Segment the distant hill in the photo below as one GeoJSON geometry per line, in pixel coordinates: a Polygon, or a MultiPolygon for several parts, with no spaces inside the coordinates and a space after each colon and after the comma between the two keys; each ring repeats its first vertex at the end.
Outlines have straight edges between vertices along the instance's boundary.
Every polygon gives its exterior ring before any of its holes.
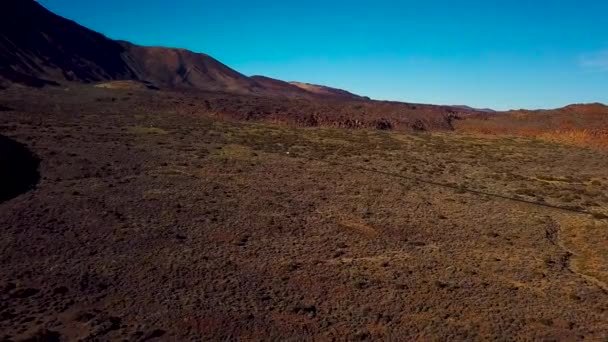
{"type": "Polygon", "coordinates": [[[590,114],[604,114],[608,115],[608,106],[601,103],[590,103],[588,104],[575,104],[569,105],[557,110],[564,112],[570,112],[590,114]]]}
{"type": "Polygon", "coordinates": [[[563,142],[589,146],[599,146],[603,148],[608,147],[608,106],[598,103],[590,104],[575,104],[560,108],[547,110],[514,110],[497,114],[481,113],[466,117],[456,124],[456,129],[470,133],[501,134],[538,137],[553,141],[563,142]]]}
{"type": "Polygon", "coordinates": [[[464,110],[469,111],[480,112],[484,112],[489,113],[496,112],[495,110],[488,108],[476,108],[465,105],[453,105],[452,108],[464,110]]]}
{"type": "MultiPolygon", "coordinates": [[[[299,82],[287,82],[263,76],[248,77],[234,70],[208,55],[177,48],[139,46],[125,41],[117,41],[50,12],[34,0],[1,0],[0,5],[0,88],[15,83],[38,87],[69,82],[92,83],[104,88],[125,89],[172,89],[205,91],[265,97],[282,97],[311,100],[332,100],[346,103],[357,102],[343,115],[352,117],[363,108],[368,111],[359,115],[364,116],[382,112],[385,119],[399,121],[401,115],[421,115],[441,117],[450,127],[453,120],[495,112],[490,109],[479,109],[466,106],[439,106],[379,101],[374,101],[347,91],[326,86],[299,82]],[[374,108],[361,106],[361,102],[367,102],[374,108]]],[[[587,113],[595,115],[606,112],[606,106],[599,104],[578,104],[548,112],[555,113],[587,113]]],[[[512,113],[522,114],[528,112],[521,110],[512,113]]]]}
{"type": "Polygon", "coordinates": [[[599,114],[608,113],[608,106],[604,104],[600,103],[580,103],[576,104],[571,104],[563,107],[551,109],[517,109],[506,111],[505,113],[517,114],[540,113],[545,113],[543,114],[552,113],[556,114],[559,113],[566,114],[564,113],[579,114],[599,114]]]}
{"type": "Polygon", "coordinates": [[[263,77],[248,77],[230,68],[208,55],[183,49],[159,47],[145,47],[122,41],[115,41],[65,18],[55,15],[33,0],[2,0],[0,4],[0,78],[7,82],[15,82],[37,87],[69,81],[92,83],[107,81],[122,80],[140,81],[151,87],[170,89],[189,89],[211,91],[217,91],[266,96],[333,97],[345,98],[345,94],[354,99],[356,95],[336,89],[331,92],[308,91],[288,83],[263,77]]]}

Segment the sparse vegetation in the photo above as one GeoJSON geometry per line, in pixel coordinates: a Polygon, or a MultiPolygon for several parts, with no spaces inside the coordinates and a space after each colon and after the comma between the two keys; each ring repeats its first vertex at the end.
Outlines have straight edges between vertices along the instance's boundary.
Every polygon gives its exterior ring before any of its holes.
{"type": "Polygon", "coordinates": [[[577,105],[549,111],[514,111],[509,113],[497,115],[485,114],[459,121],[456,126],[458,130],[471,133],[490,135],[507,135],[533,137],[545,141],[604,149],[608,148],[608,107],[600,104],[590,104],[588,105],[577,105]]]}
{"type": "Polygon", "coordinates": [[[5,257],[0,262],[1,331],[12,339],[79,334],[73,338],[132,339],[159,337],[170,339],[253,339],[270,336],[285,338],[348,339],[500,339],[506,336],[537,339],[605,339],[606,310],[608,198],[606,194],[608,159],[606,152],[531,138],[444,132],[381,131],[373,127],[349,130],[321,125],[314,128],[261,120],[239,121],[215,107],[222,101],[247,105],[248,97],[220,100],[218,95],[189,97],[175,93],[135,91],[126,100],[98,103],[97,98],[124,98],[118,90],[76,86],[64,97],[65,90],[9,90],[2,101],[15,110],[3,113],[0,133],[27,145],[41,160],[38,188],[0,204],[0,249],[5,257]],[[141,315],[142,310],[162,315],[141,315]]]}
{"type": "MultiPolygon", "coordinates": [[[[377,101],[337,88],[242,74],[206,54],[178,48],[148,47],[111,39],[53,13],[34,0],[2,0],[0,8],[0,341],[350,341],[357,340],[392,341],[608,341],[608,107],[601,104],[573,105],[553,110],[497,112],[460,105],[450,106],[377,101]]],[[[592,19],[586,5],[567,19],[568,49],[546,49],[560,39],[559,19],[541,23],[536,19],[548,6],[526,6],[527,25],[506,35],[486,29],[508,23],[522,6],[487,5],[416,6],[416,23],[428,27],[480,19],[453,32],[422,28],[414,41],[399,39],[418,26],[401,27],[397,6],[333,6],[339,17],[345,9],[357,20],[338,20],[324,12],[310,30],[299,17],[318,10],[304,2],[295,6],[232,6],[246,15],[229,15],[222,6],[210,10],[204,0],[194,18],[220,30],[216,42],[223,42],[245,26],[264,25],[246,38],[288,27],[277,42],[257,44],[257,57],[281,52],[273,58],[308,71],[307,62],[290,53],[331,46],[332,37],[343,41],[344,33],[357,34],[362,23],[379,30],[340,42],[327,51],[328,61],[316,74],[331,73],[337,83],[345,70],[360,69],[361,80],[349,80],[363,88],[365,79],[398,90],[399,84],[371,71],[418,65],[432,73],[413,72],[407,88],[434,89],[433,99],[450,91],[448,98],[475,96],[470,89],[449,89],[470,80],[471,72],[501,77],[500,86],[515,84],[531,70],[530,90],[543,84],[543,76],[553,80],[562,56],[580,54],[580,68],[602,72],[605,52],[582,51],[602,42],[583,33],[600,22],[602,10],[592,19]],[[521,35],[542,25],[529,44],[477,69],[475,64],[497,46],[504,50],[521,35]],[[410,53],[423,45],[439,46],[444,39],[457,39],[419,59],[410,53]],[[499,66],[519,67],[526,56],[533,56],[532,67],[488,73],[499,66]],[[483,26],[482,40],[463,33],[476,31],[483,26]],[[351,58],[340,49],[347,47],[361,58],[351,58]],[[371,59],[388,62],[371,70],[371,59]],[[333,72],[330,67],[347,62],[343,71],[333,72]],[[548,59],[547,70],[534,69],[548,59]],[[299,34],[310,35],[300,47],[299,34]],[[314,36],[325,41],[315,48],[314,36]],[[455,51],[458,62],[446,55],[455,51]]],[[[174,18],[164,18],[164,11],[146,11],[161,31],[173,19],[190,24],[182,9],[162,1],[174,18]]],[[[484,101],[503,96],[490,88],[484,101]]],[[[547,92],[539,91],[538,101],[552,101],[547,92]]],[[[550,5],[551,20],[564,10],[550,5]]],[[[509,93],[501,101],[515,101],[517,94],[509,93]]],[[[589,83],[599,87],[600,72],[589,83]]],[[[69,12],[75,16],[87,6],[69,12]]]]}

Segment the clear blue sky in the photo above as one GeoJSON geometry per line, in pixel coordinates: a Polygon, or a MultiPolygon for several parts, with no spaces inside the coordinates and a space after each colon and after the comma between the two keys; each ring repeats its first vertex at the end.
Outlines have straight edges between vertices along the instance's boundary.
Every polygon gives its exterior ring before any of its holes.
{"type": "Polygon", "coordinates": [[[217,0],[115,0],[93,1],[71,0],[40,0],[48,9],[116,39],[122,39],[145,45],[181,47],[209,54],[246,75],[260,74],[285,80],[295,80],[339,87],[374,98],[438,104],[463,104],[500,109],[515,108],[550,108],[578,102],[608,102],[608,0],[477,0],[355,1],[217,0]]]}

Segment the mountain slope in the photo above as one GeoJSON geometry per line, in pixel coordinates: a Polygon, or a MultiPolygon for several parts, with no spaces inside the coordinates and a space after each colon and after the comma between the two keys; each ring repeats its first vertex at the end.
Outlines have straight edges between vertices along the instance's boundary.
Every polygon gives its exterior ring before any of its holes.
{"type": "Polygon", "coordinates": [[[262,91],[261,87],[254,81],[221,63],[208,55],[183,49],[138,46],[127,42],[119,42],[126,52],[123,58],[139,79],[149,81],[160,87],[169,88],[191,88],[199,90],[222,91],[245,93],[253,93],[262,91]]]}
{"type": "Polygon", "coordinates": [[[210,90],[252,92],[259,86],[254,81],[222,64],[208,55],[194,53],[186,50],[154,47],[141,47],[127,42],[115,41],[66,19],[52,13],[32,0],[4,0],[0,5],[0,76],[15,82],[30,78],[69,81],[94,82],[112,80],[136,80],[147,81],[159,86],[170,88],[192,88],[202,90],[210,90]]]}
{"type": "Polygon", "coordinates": [[[147,86],[169,89],[187,89],[273,96],[303,97],[307,98],[330,97],[349,99],[360,98],[347,92],[338,90],[324,91],[308,90],[285,82],[264,77],[248,77],[230,68],[208,55],[182,49],[159,47],[145,47],[122,41],[114,41],[97,32],[90,30],[74,22],[54,14],[33,0],[3,0],[0,4],[0,80],[27,84],[33,86],[73,81],[86,83],[119,80],[143,81],[147,86]]]}
{"type": "Polygon", "coordinates": [[[268,92],[276,94],[281,94],[286,95],[291,97],[304,98],[312,98],[315,94],[312,93],[294,85],[288,82],[271,78],[265,76],[255,75],[250,78],[254,80],[268,92]]]}
{"type": "Polygon", "coordinates": [[[119,44],[94,31],[85,28],[71,21],[53,14],[32,0],[3,0],[0,4],[0,76],[12,81],[18,82],[25,79],[38,79],[71,80],[88,82],[101,80],[137,78],[122,57],[124,48],[119,44]]]}
{"type": "Polygon", "coordinates": [[[333,88],[325,86],[306,83],[298,82],[289,82],[293,85],[308,92],[321,96],[326,97],[340,98],[344,99],[355,100],[367,100],[370,98],[360,96],[341,89],[333,88]]]}
{"type": "Polygon", "coordinates": [[[588,114],[599,115],[608,115],[608,106],[601,103],[590,103],[586,104],[574,104],[558,109],[558,111],[570,113],[588,114]]]}

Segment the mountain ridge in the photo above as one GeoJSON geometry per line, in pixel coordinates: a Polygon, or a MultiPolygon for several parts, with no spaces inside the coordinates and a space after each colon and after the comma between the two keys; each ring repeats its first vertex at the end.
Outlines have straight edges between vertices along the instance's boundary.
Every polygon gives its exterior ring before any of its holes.
{"type": "Polygon", "coordinates": [[[51,12],[33,0],[5,0],[0,5],[0,77],[6,81],[40,87],[47,85],[56,85],[63,82],[78,82],[89,83],[128,80],[144,82],[154,87],[169,89],[187,89],[209,91],[217,91],[266,96],[326,97],[347,98],[362,98],[357,95],[341,90],[319,94],[312,92],[298,90],[287,82],[265,78],[248,77],[222,63],[208,54],[195,52],[186,49],[155,46],[140,46],[124,40],[114,40],[51,12]]]}
{"type": "MultiPolygon", "coordinates": [[[[371,98],[354,94],[346,90],[302,82],[289,82],[258,75],[249,77],[229,67],[210,55],[181,48],[137,45],[127,41],[111,39],[100,33],[82,26],[76,22],[53,13],[34,0],[5,0],[0,3],[0,88],[12,83],[24,84],[29,86],[40,87],[68,82],[97,83],[111,81],[133,81],[140,82],[150,89],[194,90],[227,92],[245,95],[289,97],[311,99],[326,99],[366,101],[371,98]]],[[[603,111],[605,104],[593,103],[569,105],[552,110],[594,112],[603,111]]],[[[453,110],[471,113],[506,113],[526,110],[495,111],[489,108],[475,108],[464,105],[446,106],[453,110]]],[[[542,109],[530,109],[526,111],[538,111],[542,109]]]]}

